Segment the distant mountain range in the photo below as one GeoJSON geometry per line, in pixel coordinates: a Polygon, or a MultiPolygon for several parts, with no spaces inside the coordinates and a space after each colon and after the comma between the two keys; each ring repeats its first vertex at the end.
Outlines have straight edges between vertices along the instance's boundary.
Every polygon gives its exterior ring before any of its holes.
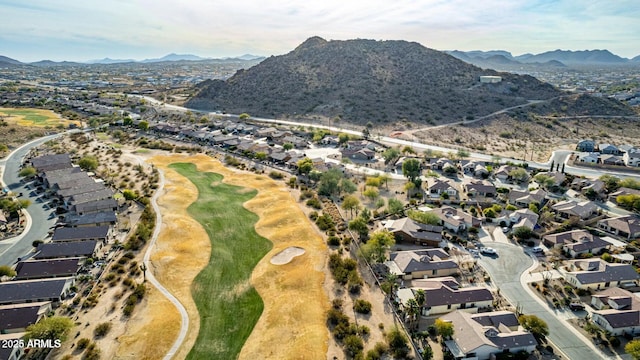
{"type": "Polygon", "coordinates": [[[184,61],[195,61],[218,60],[224,61],[235,60],[242,60],[249,61],[263,59],[264,57],[248,54],[237,57],[227,57],[218,59],[214,58],[205,58],[189,54],[178,54],[172,53],[159,58],[147,59],[139,61],[132,59],[114,59],[108,58],[93,60],[91,60],[85,63],[65,61],[57,62],[49,60],[44,60],[28,63],[24,63],[8,57],[0,55],[0,66],[18,66],[22,65],[45,66],[75,65],[92,64],[109,64],[132,63],[154,63],[161,62],[184,61]]]}
{"type": "Polygon", "coordinates": [[[599,65],[640,65],[640,55],[631,59],[623,58],[614,54],[607,50],[587,50],[581,51],[559,50],[550,51],[538,54],[526,54],[514,56],[509,52],[503,50],[483,51],[464,51],[454,50],[445,52],[465,62],[486,68],[501,68],[505,66],[528,65],[557,67],[599,65]]]}

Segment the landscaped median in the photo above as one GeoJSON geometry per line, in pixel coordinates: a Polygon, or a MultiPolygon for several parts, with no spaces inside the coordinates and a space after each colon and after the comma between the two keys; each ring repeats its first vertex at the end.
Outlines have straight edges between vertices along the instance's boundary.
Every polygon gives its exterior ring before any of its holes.
{"type": "Polygon", "coordinates": [[[328,298],[323,289],[326,246],[285,186],[261,175],[234,172],[226,168],[218,161],[204,155],[190,156],[156,156],[150,161],[162,169],[179,192],[192,191],[195,185],[197,200],[188,206],[187,213],[192,219],[184,218],[179,210],[174,211],[170,202],[163,201],[164,196],[173,197],[170,188],[160,199],[163,218],[163,228],[158,244],[159,251],[152,259],[157,278],[185,304],[192,322],[187,340],[177,356],[192,359],[243,359],[316,359],[326,357],[329,335],[327,330],[325,313],[329,306],[328,298]],[[291,246],[302,248],[306,251],[282,266],[270,263],[272,256],[291,246]],[[197,306],[197,313],[193,311],[191,294],[197,306]],[[165,230],[170,230],[172,236],[164,236],[165,230]],[[201,269],[195,279],[193,274],[196,269],[201,269]]]}

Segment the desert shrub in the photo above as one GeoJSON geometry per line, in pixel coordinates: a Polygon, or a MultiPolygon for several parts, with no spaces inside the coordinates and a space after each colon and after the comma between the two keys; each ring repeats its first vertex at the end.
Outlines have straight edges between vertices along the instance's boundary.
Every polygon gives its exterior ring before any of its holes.
{"type": "Polygon", "coordinates": [[[104,336],[111,330],[112,324],[108,322],[98,324],[94,330],[94,335],[97,337],[102,337],[104,336]]]}
{"type": "Polygon", "coordinates": [[[90,339],[86,338],[82,338],[78,340],[77,345],[77,349],[83,350],[84,349],[91,343],[90,339]]]}
{"type": "Polygon", "coordinates": [[[322,209],[322,205],[320,201],[316,198],[315,197],[308,200],[307,199],[306,205],[315,209],[322,209]]]}
{"type": "Polygon", "coordinates": [[[363,314],[367,314],[371,312],[371,307],[372,307],[371,303],[365,300],[361,299],[357,299],[354,304],[354,310],[359,313],[363,314]]]}
{"type": "Polygon", "coordinates": [[[329,236],[328,241],[327,240],[328,245],[333,246],[339,246],[340,244],[340,239],[336,236],[329,236]]]}
{"type": "Polygon", "coordinates": [[[268,176],[274,179],[279,180],[283,178],[284,176],[284,174],[280,172],[276,171],[271,171],[268,176]]]}

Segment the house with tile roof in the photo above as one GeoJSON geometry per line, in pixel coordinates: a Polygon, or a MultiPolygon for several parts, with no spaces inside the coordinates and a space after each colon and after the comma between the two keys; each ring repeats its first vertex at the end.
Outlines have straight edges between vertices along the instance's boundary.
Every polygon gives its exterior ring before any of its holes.
{"type": "Polygon", "coordinates": [[[442,207],[429,210],[440,218],[442,226],[446,229],[456,232],[460,232],[473,227],[480,227],[483,220],[459,209],[448,206],[440,206],[442,207]]]}
{"type": "Polygon", "coordinates": [[[428,178],[426,182],[427,193],[433,198],[437,198],[441,196],[446,193],[449,198],[456,198],[458,195],[458,191],[450,179],[442,178],[428,178]]]}
{"type": "Polygon", "coordinates": [[[453,339],[445,341],[446,350],[456,359],[472,359],[483,360],[494,359],[496,354],[507,352],[515,353],[522,351],[531,352],[536,348],[537,342],[534,336],[520,327],[515,313],[505,311],[471,314],[458,310],[440,317],[440,319],[452,323],[454,330],[453,339]]]}
{"type": "Polygon", "coordinates": [[[436,277],[449,276],[458,273],[459,266],[456,262],[452,260],[446,251],[440,248],[431,249],[398,251],[390,253],[390,260],[385,263],[393,274],[397,275],[401,278],[406,280],[436,277]]]}
{"type": "Polygon", "coordinates": [[[612,334],[618,336],[626,334],[637,335],[640,331],[640,299],[634,294],[627,290],[616,287],[610,287],[591,296],[591,306],[596,310],[591,313],[591,317],[594,323],[601,327],[612,334]]]}
{"type": "Polygon", "coordinates": [[[610,243],[602,239],[598,236],[592,234],[585,230],[573,230],[559,233],[546,235],[542,238],[543,242],[547,247],[560,248],[567,252],[573,257],[583,254],[597,254],[604,249],[608,247],[610,243]]]}
{"type": "Polygon", "coordinates": [[[6,305],[0,306],[0,334],[4,334],[24,332],[28,326],[36,323],[52,310],[51,302],[47,301],[45,302],[41,302],[6,305]]]}
{"type": "Polygon", "coordinates": [[[513,189],[508,193],[508,202],[513,205],[521,207],[528,207],[532,203],[536,203],[539,205],[544,203],[547,193],[545,190],[541,189],[531,190],[533,191],[513,189]]]}
{"type": "Polygon", "coordinates": [[[483,197],[492,198],[496,196],[496,189],[494,185],[487,181],[483,181],[473,180],[463,185],[463,190],[467,193],[469,197],[483,197]]]}
{"type": "Polygon", "coordinates": [[[599,220],[597,224],[599,228],[604,230],[610,233],[620,236],[629,240],[634,239],[640,237],[640,218],[636,215],[627,215],[599,220]]]}
{"type": "Polygon", "coordinates": [[[397,241],[409,242],[426,246],[438,247],[442,245],[443,239],[441,233],[444,227],[419,223],[407,217],[395,220],[388,220],[382,223],[383,227],[391,232],[395,237],[397,241]]]}
{"type": "Polygon", "coordinates": [[[571,260],[567,262],[566,270],[563,274],[566,281],[577,288],[584,289],[593,289],[598,290],[607,288],[613,286],[637,286],[638,280],[640,276],[631,264],[610,263],[598,258],[581,260],[571,260]]]}
{"type": "Polygon", "coordinates": [[[551,209],[557,213],[559,217],[563,218],[568,219],[572,217],[577,217],[583,220],[588,219],[598,214],[598,209],[597,205],[593,202],[588,200],[579,202],[572,200],[564,200],[566,201],[561,201],[555,204],[551,205],[551,209]]]}
{"type": "Polygon", "coordinates": [[[493,295],[487,287],[481,286],[460,287],[460,284],[451,276],[444,277],[412,280],[406,288],[397,289],[397,300],[404,305],[410,299],[415,298],[415,294],[417,290],[423,290],[425,295],[425,302],[421,311],[422,316],[427,316],[448,313],[457,310],[462,310],[469,313],[477,313],[479,309],[487,309],[491,307],[493,302],[493,295]]]}

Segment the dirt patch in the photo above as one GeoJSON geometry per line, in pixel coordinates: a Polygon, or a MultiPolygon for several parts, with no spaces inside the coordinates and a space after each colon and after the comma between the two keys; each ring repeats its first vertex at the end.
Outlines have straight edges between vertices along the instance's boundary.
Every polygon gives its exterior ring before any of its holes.
{"type": "Polygon", "coordinates": [[[305,249],[298,247],[288,247],[271,258],[270,263],[276,265],[284,265],[290,263],[295,257],[303,255],[306,252],[305,249]]]}

